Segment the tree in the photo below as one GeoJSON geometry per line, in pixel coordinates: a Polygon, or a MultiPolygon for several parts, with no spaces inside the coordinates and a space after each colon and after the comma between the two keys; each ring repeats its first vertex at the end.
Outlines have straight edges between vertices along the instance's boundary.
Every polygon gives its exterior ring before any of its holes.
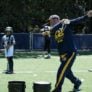
{"type": "Polygon", "coordinates": [[[86,5],[84,6],[82,1],[86,2],[88,5],[88,1],[85,0],[79,0],[76,7],[76,0],[57,0],[59,1],[55,0],[0,0],[0,31],[3,32],[4,28],[7,26],[11,26],[13,27],[15,32],[27,32],[29,27],[29,26],[33,26],[37,25],[41,27],[41,25],[45,23],[48,19],[48,17],[52,14],[57,14],[62,18],[68,17],[71,18],[76,17],[83,14],[81,14],[81,9],[82,9],[81,7],[84,7],[86,9],[88,9],[88,6],[86,5]],[[82,6],[80,7],[78,5],[82,6]],[[80,4],[79,1],[81,2],[80,4]]]}

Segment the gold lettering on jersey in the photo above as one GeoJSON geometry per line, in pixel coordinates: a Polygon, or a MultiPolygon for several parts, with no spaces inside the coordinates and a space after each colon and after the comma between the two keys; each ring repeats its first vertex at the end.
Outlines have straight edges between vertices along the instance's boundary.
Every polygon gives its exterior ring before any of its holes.
{"type": "Polygon", "coordinates": [[[56,31],[55,34],[55,40],[59,43],[63,41],[64,35],[64,29],[62,28],[58,28],[60,29],[56,31]]]}

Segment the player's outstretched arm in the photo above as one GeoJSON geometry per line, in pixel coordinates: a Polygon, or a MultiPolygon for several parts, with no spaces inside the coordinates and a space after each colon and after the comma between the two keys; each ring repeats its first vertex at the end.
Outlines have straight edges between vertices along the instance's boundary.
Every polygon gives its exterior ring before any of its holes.
{"type": "Polygon", "coordinates": [[[77,24],[82,22],[91,17],[92,17],[92,10],[89,10],[85,15],[71,20],[70,21],[71,24],[77,24]]]}

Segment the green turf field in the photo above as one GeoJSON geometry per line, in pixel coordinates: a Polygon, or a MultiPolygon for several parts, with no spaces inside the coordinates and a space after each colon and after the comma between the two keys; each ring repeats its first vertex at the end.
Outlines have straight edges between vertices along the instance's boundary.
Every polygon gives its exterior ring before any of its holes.
{"type": "MultiPolygon", "coordinates": [[[[33,92],[32,85],[33,87],[33,82],[38,81],[47,81],[51,82],[52,90],[53,88],[55,83],[56,73],[59,66],[59,58],[56,56],[52,56],[52,58],[50,59],[45,59],[41,57],[35,58],[15,58],[14,61],[15,67],[14,65],[15,74],[9,75],[1,73],[6,69],[6,63],[7,63],[5,58],[0,58],[0,92],[8,92],[8,81],[25,81],[26,83],[26,92],[33,92]]],[[[81,87],[82,91],[80,92],[92,92],[92,72],[89,72],[88,69],[92,69],[92,55],[80,55],[82,56],[77,56],[76,61],[73,67],[72,68],[75,74],[75,75],[84,80],[82,85],[81,87]]],[[[72,90],[73,85],[71,84],[69,80],[65,79],[64,85],[63,88],[63,92],[67,92],[71,90],[72,90]]]]}

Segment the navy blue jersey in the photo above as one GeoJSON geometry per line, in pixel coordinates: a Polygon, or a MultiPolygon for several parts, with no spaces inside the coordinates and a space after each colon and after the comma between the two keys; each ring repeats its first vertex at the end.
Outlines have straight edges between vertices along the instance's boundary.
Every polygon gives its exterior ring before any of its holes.
{"type": "Polygon", "coordinates": [[[74,38],[72,32],[72,28],[71,28],[74,24],[79,23],[83,20],[84,20],[88,17],[86,16],[81,16],[83,17],[79,17],[75,19],[71,20],[70,19],[70,24],[63,25],[62,23],[59,23],[54,26],[51,31],[51,34],[54,38],[57,44],[58,51],[60,55],[64,53],[71,52],[75,52],[76,50],[76,48],[73,39],[74,41],[74,38]]]}

